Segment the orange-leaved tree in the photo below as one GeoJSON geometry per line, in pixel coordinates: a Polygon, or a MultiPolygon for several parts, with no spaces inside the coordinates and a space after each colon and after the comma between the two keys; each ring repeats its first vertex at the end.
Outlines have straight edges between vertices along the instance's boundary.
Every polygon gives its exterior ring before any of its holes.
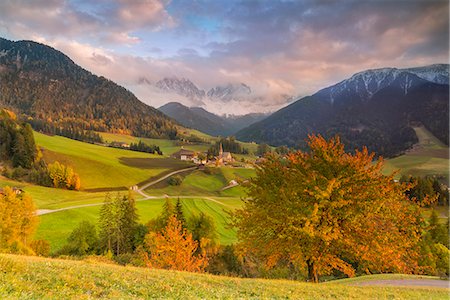
{"type": "Polygon", "coordinates": [[[328,140],[320,136],[310,135],[309,140],[309,151],[292,153],[284,158],[273,155],[269,156],[257,170],[257,176],[250,181],[249,196],[242,209],[235,211],[233,224],[238,228],[238,237],[241,249],[262,259],[268,268],[276,265],[279,261],[286,260],[306,270],[311,281],[318,282],[319,276],[338,270],[351,277],[355,274],[356,269],[368,272],[411,272],[417,269],[417,244],[420,238],[419,224],[421,219],[418,207],[406,198],[404,192],[407,187],[394,182],[393,175],[387,177],[380,172],[383,164],[381,157],[376,164],[366,148],[353,154],[345,152],[343,145],[338,137],[328,140]]]}
{"type": "Polygon", "coordinates": [[[5,187],[0,195],[0,251],[3,250],[27,254],[32,253],[29,247],[29,240],[36,230],[38,219],[36,215],[36,210],[33,202],[30,196],[26,193],[18,195],[11,187],[5,187]]]}
{"type": "Polygon", "coordinates": [[[150,254],[144,253],[144,259],[149,267],[161,268],[166,269],[194,272],[202,272],[208,264],[208,260],[205,254],[196,255],[196,251],[198,247],[198,242],[192,239],[192,234],[187,232],[175,215],[172,215],[168,220],[167,226],[163,230],[161,233],[157,233],[151,232],[146,235],[144,242],[145,248],[149,250],[150,254]]]}

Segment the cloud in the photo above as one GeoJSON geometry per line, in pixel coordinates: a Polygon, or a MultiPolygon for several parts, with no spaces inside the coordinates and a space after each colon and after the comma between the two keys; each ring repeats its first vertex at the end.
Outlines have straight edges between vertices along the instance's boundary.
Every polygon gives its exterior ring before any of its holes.
{"type": "MultiPolygon", "coordinates": [[[[76,63],[93,72],[111,79],[135,92],[141,100],[154,106],[173,100],[173,95],[166,98],[137,83],[140,78],[156,81],[164,77],[186,77],[205,90],[229,83],[244,83],[252,87],[254,97],[233,104],[233,110],[241,113],[269,108],[274,110],[287,104],[290,96],[305,96],[365,69],[385,67],[409,67],[449,61],[449,1],[429,1],[423,0],[393,1],[273,1],[269,0],[251,1],[200,0],[192,1],[101,0],[97,1],[80,0],[70,2],[61,0],[37,1],[0,1],[0,32],[11,39],[31,39],[50,44],[70,56],[76,63]]],[[[217,103],[205,103],[212,110],[221,110],[217,103]]]]}
{"type": "Polygon", "coordinates": [[[102,1],[92,4],[86,1],[70,2],[62,0],[38,1],[20,0],[16,1],[0,1],[0,24],[6,35],[16,38],[26,38],[32,35],[40,35],[49,38],[63,37],[68,39],[87,40],[95,44],[111,43],[128,45],[138,43],[141,39],[132,33],[141,30],[149,30],[156,31],[168,26],[174,26],[175,22],[168,13],[165,8],[166,3],[161,0],[141,0],[137,1],[131,0],[102,1]]]}

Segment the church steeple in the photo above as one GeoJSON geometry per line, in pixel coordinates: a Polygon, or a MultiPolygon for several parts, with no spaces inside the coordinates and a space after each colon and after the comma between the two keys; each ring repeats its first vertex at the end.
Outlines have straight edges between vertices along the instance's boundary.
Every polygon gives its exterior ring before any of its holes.
{"type": "Polygon", "coordinates": [[[222,143],[220,143],[219,153],[219,157],[222,157],[223,156],[223,152],[222,143]]]}

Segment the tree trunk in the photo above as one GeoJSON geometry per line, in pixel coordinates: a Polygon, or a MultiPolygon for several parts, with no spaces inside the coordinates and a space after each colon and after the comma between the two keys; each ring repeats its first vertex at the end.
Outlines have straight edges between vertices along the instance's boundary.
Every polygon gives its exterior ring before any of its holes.
{"type": "Polygon", "coordinates": [[[311,282],[317,283],[319,282],[318,277],[316,266],[315,267],[314,261],[310,260],[307,260],[308,273],[308,277],[311,282]]]}

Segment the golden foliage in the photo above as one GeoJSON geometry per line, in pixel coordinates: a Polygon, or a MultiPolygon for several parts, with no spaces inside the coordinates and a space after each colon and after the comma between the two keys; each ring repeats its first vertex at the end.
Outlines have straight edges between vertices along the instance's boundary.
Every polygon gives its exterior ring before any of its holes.
{"type": "Polygon", "coordinates": [[[33,234],[37,226],[38,219],[35,213],[35,206],[30,196],[26,194],[17,195],[15,191],[9,187],[5,187],[0,195],[0,249],[5,249],[10,250],[14,248],[19,252],[30,252],[27,249],[28,240],[33,234]]]}
{"type": "Polygon", "coordinates": [[[56,160],[53,164],[49,164],[48,167],[49,175],[52,180],[54,187],[61,188],[65,188],[75,190],[80,190],[81,182],[78,174],[74,172],[74,171],[71,167],[63,165],[56,160]]]}
{"type": "Polygon", "coordinates": [[[177,220],[175,216],[171,216],[168,221],[168,223],[162,233],[157,233],[151,232],[145,236],[144,245],[150,250],[150,258],[146,252],[144,255],[145,263],[150,267],[193,272],[202,272],[208,264],[208,260],[205,254],[195,255],[195,253],[198,247],[198,243],[192,239],[192,235],[183,228],[181,222],[177,220]]]}
{"type": "Polygon", "coordinates": [[[309,152],[300,151],[290,154],[285,160],[270,155],[257,171],[257,176],[251,180],[249,191],[250,199],[246,201],[243,209],[237,211],[234,216],[234,223],[238,228],[238,237],[241,243],[241,248],[266,260],[268,266],[274,266],[279,259],[286,258],[297,265],[307,267],[310,279],[317,282],[319,275],[328,274],[337,269],[350,277],[356,272],[351,264],[356,264],[359,269],[380,272],[398,272],[407,273],[417,270],[417,243],[420,238],[419,226],[420,214],[417,206],[409,202],[404,193],[406,186],[394,182],[393,176],[384,176],[381,172],[383,160],[373,163],[374,154],[369,154],[366,148],[353,154],[344,152],[344,146],[337,137],[328,141],[320,136],[309,136],[309,152]]]}

